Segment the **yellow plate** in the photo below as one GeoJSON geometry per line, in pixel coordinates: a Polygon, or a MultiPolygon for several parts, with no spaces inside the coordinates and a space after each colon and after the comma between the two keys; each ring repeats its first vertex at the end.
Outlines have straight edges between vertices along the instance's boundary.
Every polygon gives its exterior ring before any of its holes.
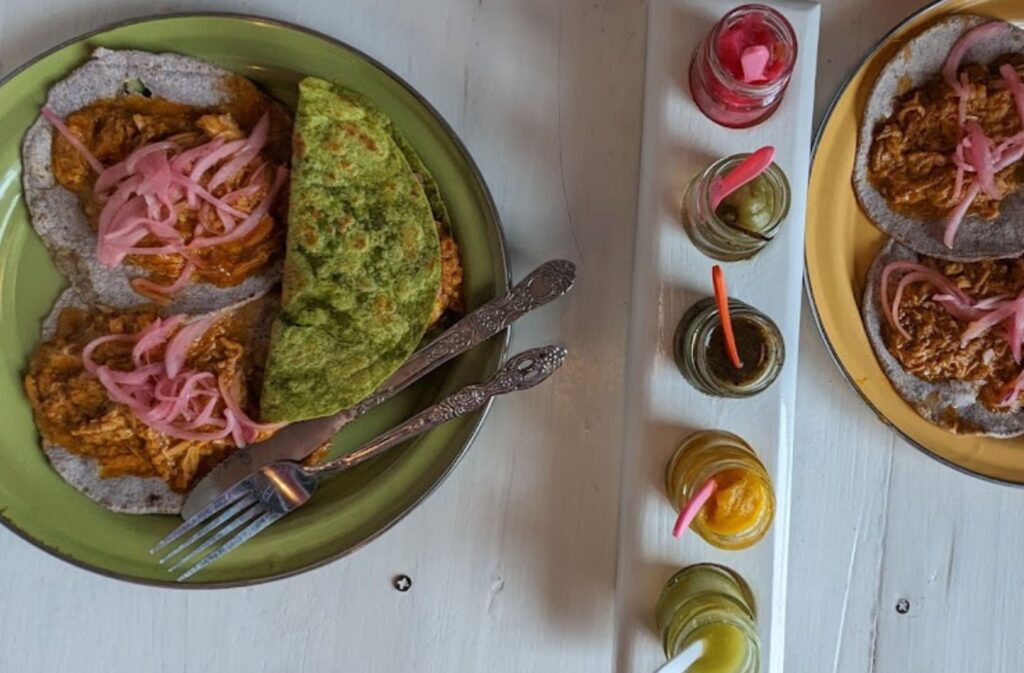
{"type": "Polygon", "coordinates": [[[985,478],[1013,484],[1024,484],[1024,438],[1001,440],[989,438],[956,436],[927,423],[896,393],[877,362],[862,325],[859,308],[867,269],[886,239],[862,213],[856,201],[851,182],[859,120],[871,86],[885,63],[911,38],[939,18],[954,13],[973,13],[1005,19],[1019,24],[1024,22],[1024,3],[1019,0],[948,0],[931,5],[908,19],[885,38],[841,89],[819,132],[810,179],[805,249],[806,285],[816,319],[830,353],[854,388],[875,412],[916,447],[947,464],[985,478]]]}

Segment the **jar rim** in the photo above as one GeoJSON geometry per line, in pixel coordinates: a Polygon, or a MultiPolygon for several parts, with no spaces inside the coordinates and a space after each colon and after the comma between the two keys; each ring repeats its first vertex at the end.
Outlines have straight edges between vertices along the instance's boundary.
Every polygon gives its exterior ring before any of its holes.
{"type": "Polygon", "coordinates": [[[740,599],[738,603],[749,615],[752,619],[757,620],[757,604],[752,588],[744,576],[729,566],[719,563],[708,561],[704,561],[686,565],[678,570],[665,582],[659,595],[659,601],[665,597],[667,591],[684,576],[696,572],[713,572],[724,576],[736,586],[740,599]]]}

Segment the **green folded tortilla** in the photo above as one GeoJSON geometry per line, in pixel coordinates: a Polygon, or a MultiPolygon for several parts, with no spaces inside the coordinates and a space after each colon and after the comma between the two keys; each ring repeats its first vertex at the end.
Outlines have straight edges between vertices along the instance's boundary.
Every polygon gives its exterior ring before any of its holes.
{"type": "Polygon", "coordinates": [[[261,405],[261,418],[271,422],[295,421],[333,414],[366,398],[410,356],[424,335],[440,285],[440,251],[435,218],[444,218],[443,212],[435,213],[423,184],[430,186],[438,205],[440,201],[431,177],[389,119],[358,94],[317,78],[306,78],[299,84],[299,101],[294,134],[288,229],[282,293],[282,310],[273,327],[261,405]]]}

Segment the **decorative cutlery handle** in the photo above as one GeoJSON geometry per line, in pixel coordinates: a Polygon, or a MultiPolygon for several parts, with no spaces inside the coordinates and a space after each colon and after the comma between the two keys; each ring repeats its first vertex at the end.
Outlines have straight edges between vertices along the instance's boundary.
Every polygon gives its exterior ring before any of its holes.
{"type": "Polygon", "coordinates": [[[370,409],[389,399],[409,385],[447,361],[467,351],[502,331],[524,314],[563,295],[571,289],[575,281],[576,267],[571,261],[559,259],[544,263],[511,288],[505,296],[491,301],[471,312],[432,342],[415,353],[375,392],[355,407],[355,416],[361,415],[370,409]]]}
{"type": "Polygon", "coordinates": [[[533,387],[546,379],[563,364],[567,356],[567,349],[556,344],[525,351],[508,360],[490,380],[482,384],[467,386],[416,415],[357,450],[324,464],[303,469],[308,474],[320,477],[325,477],[353,466],[371,458],[413,437],[453,419],[479,409],[496,396],[533,387]]]}

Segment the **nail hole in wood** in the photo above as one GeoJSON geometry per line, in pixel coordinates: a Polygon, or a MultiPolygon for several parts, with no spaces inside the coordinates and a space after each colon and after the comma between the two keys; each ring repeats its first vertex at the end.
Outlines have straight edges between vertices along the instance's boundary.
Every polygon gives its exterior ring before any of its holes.
{"type": "Polygon", "coordinates": [[[412,585],[412,581],[410,577],[404,574],[400,574],[395,576],[392,580],[393,587],[400,592],[406,592],[410,590],[412,585]]]}

